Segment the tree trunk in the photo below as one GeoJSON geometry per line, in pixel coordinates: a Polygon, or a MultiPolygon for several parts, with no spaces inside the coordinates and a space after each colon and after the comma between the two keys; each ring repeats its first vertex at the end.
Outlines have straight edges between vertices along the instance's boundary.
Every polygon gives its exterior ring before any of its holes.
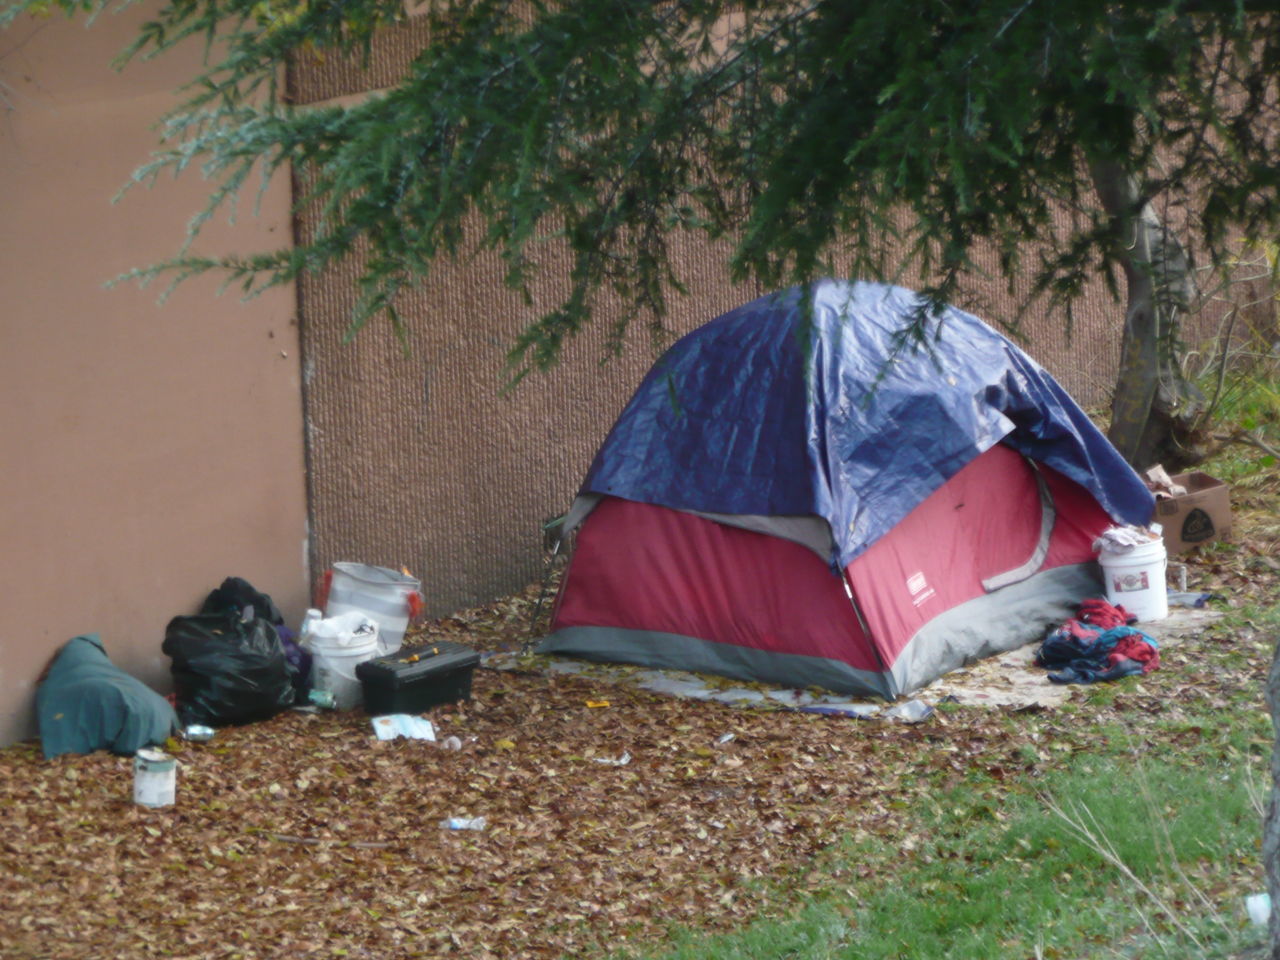
{"type": "Polygon", "coordinates": [[[1263,829],[1262,856],[1266,876],[1267,888],[1273,904],[1269,925],[1270,959],[1280,960],[1280,917],[1277,913],[1276,905],[1280,905],[1280,644],[1273,659],[1267,682],[1266,697],[1277,740],[1272,752],[1271,771],[1272,787],[1269,794],[1263,829]]]}
{"type": "Polygon", "coordinates": [[[1096,192],[1116,227],[1118,255],[1125,273],[1128,299],[1122,340],[1120,368],[1113,399],[1109,438],[1129,464],[1141,471],[1158,462],[1173,470],[1196,463],[1205,455],[1204,439],[1195,432],[1205,399],[1198,388],[1183,377],[1176,353],[1181,318],[1185,314],[1192,290],[1192,274],[1183,247],[1161,222],[1150,202],[1140,195],[1136,180],[1118,164],[1098,161],[1091,169],[1096,192]]]}

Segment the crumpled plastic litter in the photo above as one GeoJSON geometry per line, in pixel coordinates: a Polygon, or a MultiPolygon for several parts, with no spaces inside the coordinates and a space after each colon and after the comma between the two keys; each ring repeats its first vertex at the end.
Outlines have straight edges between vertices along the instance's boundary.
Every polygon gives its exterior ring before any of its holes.
{"type": "Polygon", "coordinates": [[[1246,899],[1246,908],[1250,921],[1256,926],[1265,927],[1268,923],[1272,909],[1272,902],[1269,894],[1265,893],[1251,894],[1246,899]]]}
{"type": "Polygon", "coordinates": [[[390,740],[402,737],[431,741],[436,741],[434,728],[431,722],[425,718],[404,714],[390,714],[376,717],[372,721],[373,728],[379,740],[390,740]]]}
{"type": "Polygon", "coordinates": [[[303,640],[304,645],[309,646],[316,640],[322,641],[324,646],[355,646],[364,644],[378,635],[378,623],[367,615],[357,611],[350,611],[330,617],[310,622],[303,640]]]}
{"type": "Polygon", "coordinates": [[[1205,592],[1200,593],[1194,592],[1169,591],[1167,595],[1167,602],[1170,607],[1175,606],[1197,608],[1204,608],[1213,599],[1222,599],[1221,595],[1205,592]]]}
{"type": "Polygon", "coordinates": [[[933,714],[935,708],[918,699],[912,699],[896,705],[884,711],[884,716],[910,723],[916,723],[921,722],[933,714]]]}
{"type": "Polygon", "coordinates": [[[471,818],[457,817],[453,817],[440,821],[440,826],[445,829],[454,830],[484,830],[487,825],[487,818],[483,816],[471,818]]]}
{"type": "Polygon", "coordinates": [[[625,751],[617,758],[598,757],[593,758],[596,763],[614,766],[626,766],[632,759],[629,752],[625,751]]]}

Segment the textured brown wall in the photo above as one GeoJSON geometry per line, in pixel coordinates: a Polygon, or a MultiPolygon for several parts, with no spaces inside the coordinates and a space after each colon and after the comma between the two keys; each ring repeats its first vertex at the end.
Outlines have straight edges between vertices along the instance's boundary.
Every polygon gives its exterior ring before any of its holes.
{"type": "MultiPolygon", "coordinates": [[[[601,439],[655,355],[639,332],[624,358],[599,366],[608,316],[571,346],[558,370],[529,380],[509,396],[500,396],[503,356],[522,321],[555,303],[555,270],[533,310],[504,288],[496,259],[485,257],[465,267],[444,268],[426,290],[408,297],[403,311],[413,331],[407,357],[388,328],[369,328],[347,346],[339,345],[353,297],[354,273],[350,268],[308,278],[299,287],[305,342],[314,571],[343,559],[407,567],[423,578],[430,607],[437,614],[488,599],[527,583],[541,570],[539,524],[567,507],[601,439]]],[[[1023,323],[1023,344],[1085,405],[1105,404],[1118,362],[1120,310],[1099,287],[1080,304],[1070,340],[1061,319],[1034,315],[1023,323]]],[[[323,101],[393,84],[423,38],[421,24],[411,20],[386,34],[363,73],[358,64],[334,58],[299,62],[291,72],[290,89],[298,103],[323,101]]],[[[683,255],[691,296],[675,301],[670,327],[681,333],[763,293],[758,288],[731,289],[715,252],[689,243],[683,255]]],[[[1022,290],[1009,297],[1001,280],[973,289],[973,307],[989,321],[1013,320],[1022,290]]],[[[997,276],[995,256],[980,265],[997,276]]]]}
{"type": "MultiPolygon", "coordinates": [[[[386,324],[372,325],[348,344],[341,343],[354,292],[354,267],[303,280],[298,291],[302,303],[314,561],[317,574],[338,559],[408,567],[423,580],[431,611],[440,614],[487,600],[528,584],[540,572],[540,523],[567,508],[597,447],[656,354],[643,330],[634,331],[625,355],[602,364],[605,332],[617,306],[603,311],[598,323],[570,345],[560,365],[548,375],[533,375],[507,395],[501,395],[505,352],[531,310],[502,285],[497,258],[485,258],[465,266],[444,268],[428,288],[405,297],[402,311],[411,330],[408,354],[386,324]]],[[[1087,311],[1070,345],[1057,325],[1041,331],[1033,351],[1082,401],[1101,401],[1116,363],[1117,341],[1102,304],[1087,311]]],[[[690,243],[682,256],[691,296],[679,300],[669,326],[679,334],[765,292],[755,287],[733,289],[724,279],[723,258],[690,243]]]]}
{"type": "MultiPolygon", "coordinates": [[[[502,284],[497,258],[484,258],[462,267],[444,267],[429,287],[404,297],[401,310],[411,329],[408,353],[386,324],[372,324],[349,344],[340,343],[352,303],[354,267],[304,280],[298,288],[302,307],[314,563],[319,572],[338,559],[408,567],[422,579],[430,609],[439,614],[484,601],[527,584],[540,570],[541,522],[567,508],[595,449],[654,356],[646,331],[636,330],[625,356],[601,365],[605,329],[615,310],[606,307],[596,327],[569,346],[559,367],[549,376],[533,376],[504,396],[505,352],[530,310],[502,284]]],[[[718,280],[721,262],[710,250],[690,250],[684,260],[694,295],[682,315],[681,331],[757,295],[757,291],[734,291],[718,280]]]]}
{"type": "MultiPolygon", "coordinates": [[[[98,631],[115,663],[161,690],[169,690],[168,659],[159,651],[165,624],[173,614],[191,612],[226,575],[242,575],[272,594],[290,616],[299,617],[307,599],[306,524],[299,366],[292,291],[279,291],[244,305],[233,296],[216,297],[213,280],[186,283],[164,307],[156,304],[158,289],[104,288],[104,282],[126,270],[174,254],[208,186],[195,174],[131,193],[115,207],[110,200],[156,144],[150,126],[174,102],[168,93],[188,77],[195,61],[172,55],[116,73],[108,64],[136,30],[145,11],[135,9],[103,16],[93,28],[56,19],[20,22],[2,34],[0,62],[0,289],[5,293],[0,318],[0,579],[6,593],[0,637],[0,744],[34,733],[33,694],[37,676],[56,649],[72,635],[98,631]]],[[[266,246],[289,236],[289,184],[280,182],[267,192],[259,219],[243,211],[243,228],[214,225],[202,249],[266,246]]]]}

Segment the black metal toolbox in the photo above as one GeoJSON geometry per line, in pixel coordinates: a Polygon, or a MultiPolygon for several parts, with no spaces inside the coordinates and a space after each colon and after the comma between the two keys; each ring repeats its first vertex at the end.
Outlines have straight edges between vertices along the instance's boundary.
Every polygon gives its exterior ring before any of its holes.
{"type": "Polygon", "coordinates": [[[447,641],[442,641],[403,649],[396,653],[357,664],[356,675],[361,681],[364,707],[367,713],[374,716],[392,713],[418,713],[436,705],[470,699],[473,670],[479,662],[478,652],[461,644],[447,641]]]}

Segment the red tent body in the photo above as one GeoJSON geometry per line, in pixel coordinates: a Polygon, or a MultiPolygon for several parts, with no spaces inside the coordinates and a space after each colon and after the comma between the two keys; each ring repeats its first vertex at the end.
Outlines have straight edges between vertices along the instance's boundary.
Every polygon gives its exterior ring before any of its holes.
{"type": "Polygon", "coordinates": [[[552,639],[542,648],[598,659],[713,672],[743,679],[890,697],[911,690],[964,663],[1023,641],[1069,613],[1074,601],[1097,588],[1091,543],[1112,521],[1086,490],[1047,467],[1036,466],[1008,447],[998,444],[969,463],[836,576],[816,552],[796,542],[660,506],[605,497],[582,524],[554,614],[552,639]]]}

